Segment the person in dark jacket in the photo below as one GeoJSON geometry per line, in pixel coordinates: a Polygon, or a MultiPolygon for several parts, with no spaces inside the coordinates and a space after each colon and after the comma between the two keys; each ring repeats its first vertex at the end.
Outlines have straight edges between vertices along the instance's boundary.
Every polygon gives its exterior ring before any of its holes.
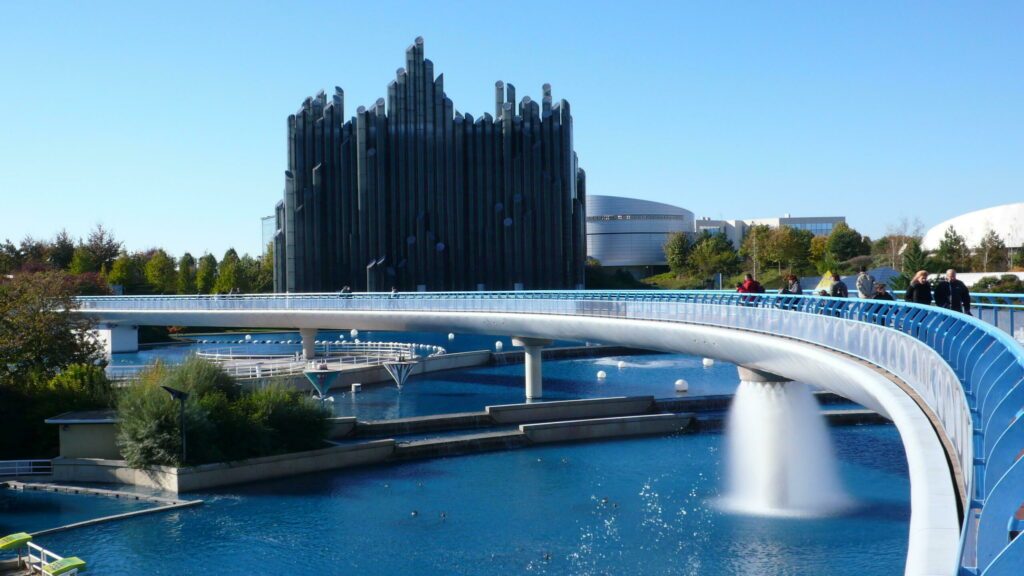
{"type": "Polygon", "coordinates": [[[839,274],[833,273],[832,278],[833,282],[830,288],[830,296],[834,297],[843,298],[848,297],[849,293],[848,287],[846,285],[841,279],[839,274]]]}
{"type": "Polygon", "coordinates": [[[931,286],[927,279],[928,273],[924,270],[920,270],[915,274],[908,287],[905,293],[905,301],[921,304],[931,304],[932,300],[932,293],[931,286]]]}
{"type": "Polygon", "coordinates": [[[935,304],[942,307],[970,315],[970,308],[971,300],[969,291],[965,284],[956,277],[956,271],[953,269],[948,269],[945,277],[941,278],[939,283],[935,289],[935,304]]]}
{"type": "Polygon", "coordinates": [[[871,299],[877,300],[881,300],[894,301],[895,299],[892,294],[888,292],[884,283],[878,282],[874,282],[874,292],[871,299]]]}

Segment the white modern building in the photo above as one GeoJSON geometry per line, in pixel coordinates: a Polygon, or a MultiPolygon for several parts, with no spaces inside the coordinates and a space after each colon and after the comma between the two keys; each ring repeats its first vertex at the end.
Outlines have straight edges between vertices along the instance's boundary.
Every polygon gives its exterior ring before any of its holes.
{"type": "Polygon", "coordinates": [[[683,208],[659,202],[614,196],[588,195],[586,202],[587,226],[587,255],[598,260],[605,267],[625,268],[635,275],[646,275],[652,272],[649,268],[668,265],[662,248],[671,233],[683,232],[694,236],[706,231],[713,234],[722,232],[738,249],[750,227],[755,225],[784,226],[809,230],[816,235],[829,235],[836,224],[846,221],[844,217],[791,217],[788,213],[784,217],[729,220],[695,219],[692,212],[683,208]]]}
{"type": "Polygon", "coordinates": [[[605,267],[625,268],[638,275],[647,275],[649,267],[667,265],[663,247],[670,234],[677,232],[693,233],[694,229],[694,214],[688,210],[667,204],[631,198],[613,196],[587,195],[586,200],[586,215],[587,255],[598,260],[605,267]]]}
{"type": "Polygon", "coordinates": [[[990,230],[995,231],[1009,248],[1021,248],[1024,244],[1024,202],[992,207],[963,214],[940,223],[928,230],[922,240],[922,248],[927,251],[937,250],[947,229],[951,227],[964,238],[970,248],[978,247],[983,236],[990,230]]]}

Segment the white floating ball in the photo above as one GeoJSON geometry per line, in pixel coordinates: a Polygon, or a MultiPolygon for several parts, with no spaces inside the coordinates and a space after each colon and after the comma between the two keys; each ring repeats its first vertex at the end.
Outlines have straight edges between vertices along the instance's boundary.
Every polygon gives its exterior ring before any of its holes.
{"type": "Polygon", "coordinates": [[[606,372],[602,370],[597,372],[597,378],[600,380],[604,380],[607,376],[606,372]]]}
{"type": "Polygon", "coordinates": [[[352,393],[357,393],[361,391],[361,383],[353,383],[350,388],[352,393]]]}
{"type": "Polygon", "coordinates": [[[356,338],[354,337],[358,336],[359,332],[357,329],[352,329],[350,332],[351,337],[356,338]]]}
{"type": "Polygon", "coordinates": [[[688,392],[688,384],[686,380],[682,379],[675,380],[675,392],[688,392]]]}
{"type": "Polygon", "coordinates": [[[626,363],[625,362],[620,360],[620,361],[617,362],[617,368],[620,370],[624,369],[626,365],[626,363]]]}
{"type": "Polygon", "coordinates": [[[245,334],[245,339],[246,341],[250,341],[252,340],[252,336],[247,334],[246,336],[245,334]]]}
{"type": "Polygon", "coordinates": [[[455,339],[455,334],[453,333],[449,333],[448,336],[448,340],[451,341],[455,339]]]}
{"type": "Polygon", "coordinates": [[[714,359],[710,358],[703,358],[702,363],[703,367],[712,367],[715,363],[714,359]]]}

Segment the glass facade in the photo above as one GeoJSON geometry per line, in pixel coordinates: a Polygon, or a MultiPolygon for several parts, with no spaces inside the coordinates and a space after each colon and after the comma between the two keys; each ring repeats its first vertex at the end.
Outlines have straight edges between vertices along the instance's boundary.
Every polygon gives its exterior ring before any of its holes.
{"type": "Polygon", "coordinates": [[[804,223],[784,223],[782,224],[795,229],[807,230],[818,236],[828,236],[832,231],[835,223],[831,222],[806,222],[804,223]]]}

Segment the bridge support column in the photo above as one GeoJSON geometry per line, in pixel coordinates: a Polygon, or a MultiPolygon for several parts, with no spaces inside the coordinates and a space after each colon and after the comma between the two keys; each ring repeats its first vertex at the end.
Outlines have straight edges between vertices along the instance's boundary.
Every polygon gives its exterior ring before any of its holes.
{"type": "Polygon", "coordinates": [[[315,343],[318,330],[315,328],[301,328],[300,332],[302,344],[303,357],[307,360],[311,360],[315,358],[315,343]]]}
{"type": "Polygon", "coordinates": [[[740,366],[736,366],[741,382],[779,383],[785,383],[793,381],[778,375],[772,373],[756,369],[740,366]]]}
{"type": "Polygon", "coordinates": [[[113,353],[132,352],[138,352],[138,326],[100,324],[93,330],[93,334],[103,345],[105,355],[108,359],[113,353]]]}
{"type": "Polygon", "coordinates": [[[538,399],[543,396],[542,375],[542,348],[551,344],[552,340],[548,339],[521,337],[513,337],[512,342],[513,346],[520,346],[524,348],[525,358],[525,395],[527,400],[538,399]]]}

